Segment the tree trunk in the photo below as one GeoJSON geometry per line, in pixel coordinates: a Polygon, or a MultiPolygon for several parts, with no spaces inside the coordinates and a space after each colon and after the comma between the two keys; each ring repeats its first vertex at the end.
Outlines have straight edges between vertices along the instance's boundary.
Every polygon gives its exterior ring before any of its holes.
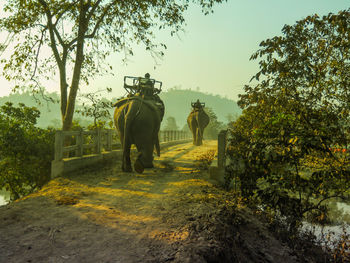
{"type": "Polygon", "coordinates": [[[80,80],[81,70],[84,59],[84,46],[85,34],[87,30],[87,21],[86,14],[88,6],[81,3],[81,8],[79,18],[79,25],[77,41],[77,47],[75,63],[73,73],[72,81],[69,93],[65,115],[63,119],[63,123],[62,130],[66,131],[71,129],[75,107],[75,103],[80,80]]]}

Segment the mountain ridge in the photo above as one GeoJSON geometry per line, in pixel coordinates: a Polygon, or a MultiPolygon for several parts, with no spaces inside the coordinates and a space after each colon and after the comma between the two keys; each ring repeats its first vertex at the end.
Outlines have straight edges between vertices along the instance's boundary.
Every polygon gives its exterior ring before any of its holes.
{"type": "MultiPolygon", "coordinates": [[[[174,117],[179,128],[182,129],[186,123],[187,117],[191,110],[191,102],[195,102],[198,98],[202,102],[204,102],[206,107],[208,107],[212,109],[220,122],[227,123],[229,114],[232,117],[236,117],[241,114],[241,110],[238,106],[236,102],[227,98],[224,98],[219,95],[214,95],[188,89],[172,88],[159,94],[165,105],[165,113],[162,124],[162,128],[166,124],[167,117],[174,117]]],[[[27,106],[33,107],[34,106],[38,108],[41,113],[39,120],[38,118],[37,126],[45,128],[45,127],[50,126],[60,128],[61,117],[60,112],[60,107],[59,103],[55,103],[41,99],[39,94],[36,100],[32,94],[28,92],[21,93],[14,93],[7,96],[0,97],[0,106],[8,101],[13,103],[16,107],[19,103],[23,103],[27,106]],[[41,101],[41,105],[37,104],[37,100],[41,101]]],[[[48,93],[47,96],[51,97],[55,100],[59,101],[59,95],[56,93],[48,93]]],[[[86,122],[87,119],[82,117],[76,113],[74,115],[74,119],[86,122]]],[[[111,119],[113,115],[114,109],[111,109],[111,119]]],[[[114,102],[118,99],[117,98],[110,99],[114,102]]],[[[78,102],[76,107],[79,107],[78,102]]]]}

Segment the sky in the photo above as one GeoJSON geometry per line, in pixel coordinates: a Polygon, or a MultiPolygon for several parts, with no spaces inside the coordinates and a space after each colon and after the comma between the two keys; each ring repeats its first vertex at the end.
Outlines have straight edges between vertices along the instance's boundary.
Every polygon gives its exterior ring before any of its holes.
{"type": "MultiPolygon", "coordinates": [[[[133,76],[142,76],[147,72],[151,73],[151,77],[162,82],[164,91],[176,86],[182,89],[191,89],[222,96],[234,100],[238,100],[238,94],[244,93],[243,87],[258,70],[258,62],[249,60],[250,56],[259,49],[259,42],[282,34],[281,30],[285,24],[292,25],[297,21],[316,13],[320,16],[350,8],[350,0],[228,0],[228,2],[214,6],[214,13],[204,16],[199,6],[192,6],[185,14],[186,23],[185,32],[173,37],[167,32],[161,32],[156,35],[156,40],[167,45],[167,49],[162,60],[155,61],[143,46],[134,46],[134,56],[130,57],[127,65],[122,63],[123,54],[112,54],[107,60],[113,67],[114,76],[110,75],[96,78],[90,82],[89,86],[84,87],[84,92],[91,92],[107,88],[112,88],[112,97],[119,97],[126,93],[123,87],[123,79],[124,75],[133,76]]],[[[8,95],[14,85],[0,77],[0,97],[8,95]]],[[[48,85],[48,92],[59,91],[59,84],[57,80],[52,80],[48,85]]]]}

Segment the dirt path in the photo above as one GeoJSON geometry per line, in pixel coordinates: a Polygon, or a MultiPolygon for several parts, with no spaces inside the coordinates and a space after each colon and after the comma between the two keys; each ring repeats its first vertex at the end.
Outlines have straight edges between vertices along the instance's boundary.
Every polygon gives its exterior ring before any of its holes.
{"type": "Polygon", "coordinates": [[[143,174],[121,172],[119,161],[112,167],[100,167],[96,172],[85,171],[54,179],[40,191],[14,203],[0,208],[0,262],[34,262],[191,262],[282,262],[298,262],[292,255],[288,248],[280,244],[257,222],[247,219],[245,212],[238,217],[236,211],[239,207],[231,195],[215,187],[209,182],[207,171],[201,170],[201,162],[195,161],[205,154],[216,150],[216,141],[205,141],[203,146],[198,147],[188,144],[174,146],[163,152],[161,157],[155,159],[155,168],[146,170],[143,174]],[[245,233],[244,238],[235,233],[234,225],[241,225],[241,232],[245,233]],[[249,233],[249,228],[255,228],[249,233]]]}

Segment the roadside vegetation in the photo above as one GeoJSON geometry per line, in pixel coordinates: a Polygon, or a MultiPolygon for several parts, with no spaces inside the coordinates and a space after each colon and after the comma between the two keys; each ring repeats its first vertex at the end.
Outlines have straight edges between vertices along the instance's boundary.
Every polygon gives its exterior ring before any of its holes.
{"type": "MultiPolygon", "coordinates": [[[[37,121],[40,116],[40,111],[35,107],[29,107],[22,103],[15,105],[9,101],[0,107],[0,189],[4,189],[9,192],[11,200],[15,200],[31,193],[39,189],[50,180],[51,166],[51,162],[54,158],[54,142],[56,129],[52,127],[42,128],[37,127],[37,121]]],[[[72,122],[72,130],[94,130],[97,128],[111,128],[113,124],[110,120],[109,110],[111,107],[111,102],[104,100],[98,100],[100,94],[94,93],[86,94],[82,97],[88,99],[77,112],[83,116],[92,118],[93,121],[84,128],[78,120],[72,122]]],[[[65,143],[70,144],[76,144],[73,137],[65,143]]]]}
{"type": "MultiPolygon", "coordinates": [[[[259,60],[260,70],[253,78],[258,84],[245,86],[245,94],[241,95],[238,103],[243,110],[242,115],[232,125],[229,153],[232,165],[228,168],[228,180],[234,179],[239,180],[241,195],[256,207],[262,208],[271,218],[271,223],[276,222],[283,224],[288,232],[287,238],[291,240],[296,237],[303,221],[307,220],[314,223],[327,223],[329,218],[327,200],[335,198],[348,201],[350,190],[350,156],[348,151],[350,144],[350,104],[350,47],[350,14],[349,10],[321,17],[310,16],[291,25],[286,25],[282,30],[283,35],[274,37],[261,42],[259,50],[251,56],[251,60],[259,60]]],[[[350,259],[348,235],[345,235],[341,245],[344,249],[334,256],[335,262],[345,262],[350,259]]]]}
{"type": "Polygon", "coordinates": [[[55,130],[51,128],[46,129],[42,129],[35,126],[37,119],[41,113],[34,107],[27,107],[23,104],[19,104],[17,108],[9,102],[0,107],[0,189],[5,189],[10,192],[11,199],[14,200],[26,195],[42,187],[50,178],[50,167],[54,152],[54,134],[55,130]]]}

